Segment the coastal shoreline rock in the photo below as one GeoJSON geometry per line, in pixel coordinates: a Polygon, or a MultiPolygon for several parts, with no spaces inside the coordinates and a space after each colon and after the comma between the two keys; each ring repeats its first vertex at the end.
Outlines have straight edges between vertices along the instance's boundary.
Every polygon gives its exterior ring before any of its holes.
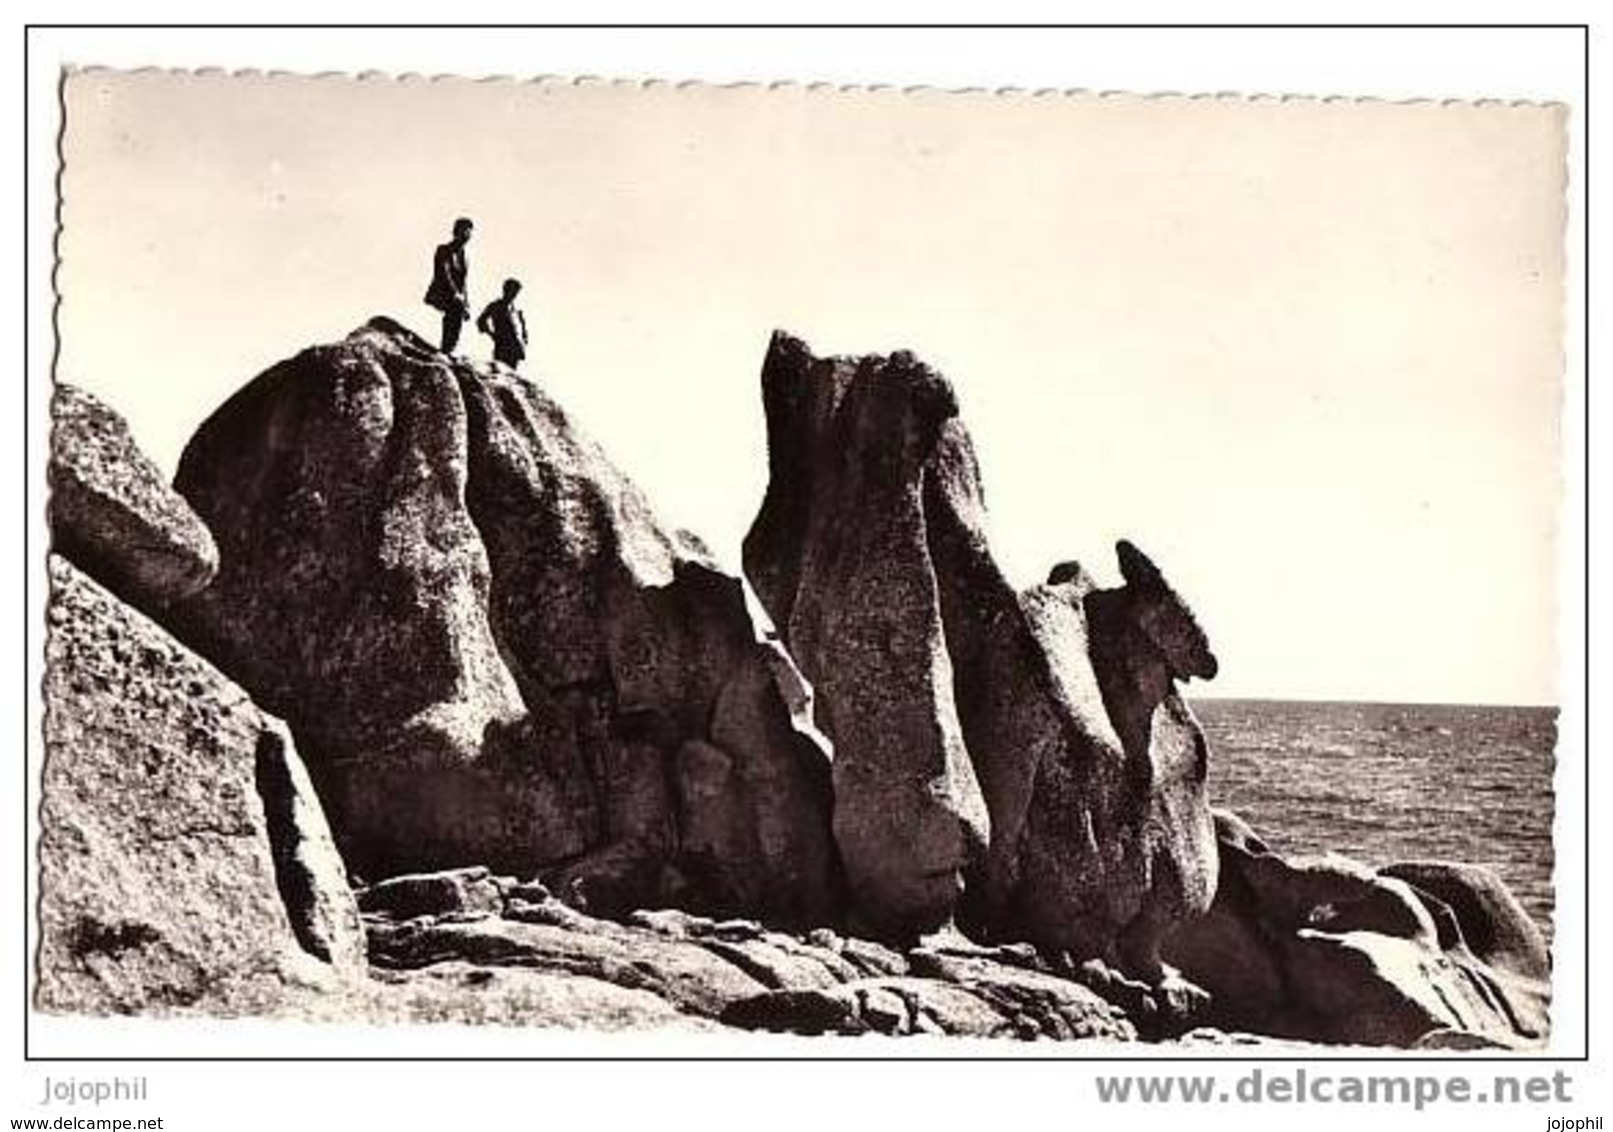
{"type": "Polygon", "coordinates": [[[219,409],[187,448],[176,494],[161,483],[113,412],[71,391],[59,396],[47,654],[37,1008],[58,1013],[231,1016],[840,1035],[1156,1042],[1305,1051],[1315,1046],[1535,1050],[1549,1033],[1550,955],[1538,930],[1496,876],[1476,866],[1417,860],[1374,870],[1338,857],[1282,857],[1236,816],[1208,808],[1208,744],[1179,687],[1220,667],[1192,610],[1140,548],[1116,546],[1122,585],[1103,589],[1076,562],[1056,565],[1042,585],[1016,591],[990,554],[980,469],[950,385],[913,357],[821,358],[781,331],[763,368],[772,479],[744,549],[754,593],[691,535],[663,525],[638,489],[542,390],[512,373],[451,358],[384,318],[270,369],[219,409]]]}
{"type": "Polygon", "coordinates": [[[1550,980],[1551,954],[1543,932],[1493,870],[1477,865],[1440,861],[1395,862],[1378,870],[1378,876],[1406,882],[1426,905],[1445,904],[1454,919],[1463,944],[1482,962],[1530,979],[1550,980]]]}
{"type": "Polygon", "coordinates": [[[1549,1034],[1550,984],[1530,943],[1539,935],[1515,901],[1489,903],[1482,918],[1475,915],[1479,902],[1461,905],[1468,925],[1487,924],[1490,937],[1476,935],[1477,950],[1466,942],[1462,916],[1431,889],[1444,886],[1452,895],[1505,892],[1490,874],[1430,865],[1390,866],[1376,871],[1339,856],[1285,858],[1275,853],[1237,816],[1221,810],[1215,814],[1222,866],[1217,898],[1206,917],[1182,926],[1166,943],[1167,958],[1210,994],[1209,1025],[1340,1044],[1520,1049],[1538,1047],[1549,1034]],[[1427,890],[1408,882],[1408,875],[1429,881],[1427,890]],[[1518,941],[1516,947],[1494,946],[1496,938],[1518,941]]]}
{"type": "Polygon", "coordinates": [[[463,872],[407,878],[407,886],[444,895],[457,890],[465,899],[438,902],[433,913],[396,905],[395,892],[379,898],[374,889],[360,891],[378,977],[402,988],[435,976],[447,966],[491,972],[556,973],[652,997],[671,1006],[680,1016],[722,1028],[804,1034],[1135,1040],[1137,1031],[1122,1010],[1082,983],[1050,972],[1029,957],[990,949],[922,945],[904,954],[820,928],[803,937],[766,928],[755,920],[718,920],[671,909],[640,911],[623,923],[594,917],[513,878],[477,875],[478,891],[467,890],[463,872]],[[483,896],[493,890],[505,894],[498,906],[488,906],[483,896]]]}

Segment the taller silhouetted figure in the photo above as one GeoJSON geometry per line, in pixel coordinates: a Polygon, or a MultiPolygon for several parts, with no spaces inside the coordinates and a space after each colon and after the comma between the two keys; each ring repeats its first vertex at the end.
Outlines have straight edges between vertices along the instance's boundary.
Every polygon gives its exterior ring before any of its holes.
{"type": "Polygon", "coordinates": [[[457,346],[461,328],[471,314],[467,286],[468,269],[465,251],[473,229],[473,222],[467,218],[459,218],[454,222],[452,240],[438,246],[435,251],[432,279],[424,297],[425,302],[442,313],[441,349],[450,354],[457,346]]]}

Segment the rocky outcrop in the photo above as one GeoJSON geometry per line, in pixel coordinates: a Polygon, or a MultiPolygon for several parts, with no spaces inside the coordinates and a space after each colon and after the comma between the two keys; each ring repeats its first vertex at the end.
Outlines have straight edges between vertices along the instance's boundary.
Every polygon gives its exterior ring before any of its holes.
{"type": "Polygon", "coordinates": [[[909,935],[937,928],[952,916],[965,872],[985,851],[990,825],[951,695],[953,677],[924,520],[923,469],[958,405],[945,381],[905,353],[886,358],[813,360],[800,343],[776,334],[763,369],[763,387],[770,432],[770,491],[745,546],[746,570],[818,696],[820,722],[836,746],[834,831],[854,906],[865,924],[877,932],[909,935]]]}
{"type": "Polygon", "coordinates": [[[651,991],[631,988],[568,970],[532,970],[516,965],[485,964],[449,959],[419,970],[375,969],[361,996],[345,1000],[329,1014],[330,1020],[348,1024],[358,1021],[385,1023],[483,1025],[593,1032],[674,1031],[682,1035],[721,1031],[720,1025],[686,1012],[651,991]]]}
{"type": "Polygon", "coordinates": [[[127,601],[149,611],[159,610],[205,586],[217,569],[217,551],[209,531],[135,444],[122,417],[89,394],[72,385],[58,381],[51,401],[53,428],[48,476],[51,493],[49,507],[53,548],[127,601]]]}
{"type": "Polygon", "coordinates": [[[1443,887],[1457,895],[1468,925],[1500,925],[1510,918],[1492,904],[1491,916],[1475,920],[1477,902],[1463,903],[1463,895],[1493,890],[1477,875],[1424,865],[1373,871],[1340,856],[1285,858],[1275,853],[1234,814],[1217,813],[1221,880],[1210,914],[1179,929],[1167,943],[1167,957],[1211,996],[1206,1021],[1221,1028],[1347,1044],[1518,1047],[1541,1043],[1549,1030],[1549,983],[1523,941],[1530,933],[1522,927],[1499,927],[1489,937],[1478,935],[1479,951],[1467,943],[1462,916],[1433,889],[1443,887]],[[1397,876],[1397,872],[1435,879],[1425,889],[1397,876]],[[1496,937],[1517,942],[1496,947],[1496,937]]]}
{"type": "MultiPolygon", "coordinates": [[[[417,972],[370,968],[363,922],[315,796],[283,724],[255,708],[242,690],[68,562],[52,555],[45,692],[47,706],[41,826],[35,1005],[50,1013],[216,1016],[283,1016],[332,1021],[487,1023],[603,1030],[656,1027],[692,1031],[718,1028],[652,993],[565,971],[484,966],[453,958],[417,972]]],[[[398,878],[365,894],[390,909],[423,906],[464,911],[476,903],[483,871],[468,876],[398,878]]]]}
{"type": "Polygon", "coordinates": [[[1159,944],[1173,926],[1208,909],[1216,882],[1216,854],[1207,793],[1208,748],[1203,732],[1174,686],[1177,680],[1215,675],[1216,663],[1191,614],[1140,551],[1123,541],[1118,549],[1125,586],[1098,590],[1078,564],[1056,566],[1046,584],[1021,594],[1017,621],[1011,614],[989,624],[992,635],[1024,634],[1011,653],[1032,661],[1015,666],[1003,661],[1004,648],[986,653],[965,695],[996,706],[969,735],[1002,837],[974,916],[984,929],[1100,957],[1150,980],[1163,977],[1159,944]],[[1155,638],[1168,640],[1176,653],[1166,653],[1155,638]]]}
{"type": "Polygon", "coordinates": [[[1139,1032],[1123,1011],[1079,981],[1056,973],[1029,950],[978,948],[962,940],[936,940],[902,953],[820,928],[802,937],[770,930],[750,919],[715,920],[671,910],[637,912],[624,923],[596,918],[568,906],[540,887],[506,878],[478,876],[474,891],[457,872],[440,878],[413,877],[411,887],[436,893],[464,892],[465,903],[437,902],[434,912],[405,915],[393,898],[361,892],[378,978],[402,988],[436,976],[446,963],[490,973],[558,974],[647,996],[670,1005],[685,1018],[744,1029],[810,1033],[1131,1040],[1139,1032]],[[485,902],[488,890],[501,893],[496,907],[485,902]]]}
{"type": "Polygon", "coordinates": [[[1379,875],[1408,883],[1426,905],[1448,907],[1465,947],[1482,962],[1528,979],[1549,980],[1551,968],[1550,953],[1543,932],[1495,872],[1482,866],[1442,861],[1398,862],[1377,870],[1379,875]]]}
{"type": "Polygon", "coordinates": [[[694,538],[659,525],[644,497],[543,391],[505,370],[484,371],[440,353],[392,322],[378,319],[338,344],[306,351],[254,380],[205,422],[185,451],[176,484],[219,539],[219,576],[179,612],[183,633],[294,728],[352,868],[365,876],[478,864],[525,875],[535,871],[597,911],[673,903],[720,914],[741,909],[786,923],[830,919],[837,903],[828,753],[806,719],[800,675],[748,615],[742,581],[722,572],[694,538]]]}
{"type": "Polygon", "coordinates": [[[762,375],[771,467],[767,493],[745,544],[745,569],[819,697],[821,722],[835,744],[836,834],[855,906],[876,930],[913,933],[930,929],[960,909],[973,932],[1096,956],[1151,978],[1162,978],[1158,942],[1171,925],[1208,907],[1215,880],[1215,849],[1204,786],[1207,752],[1202,734],[1174,682],[1215,673],[1214,657],[1190,612],[1139,550],[1121,544],[1122,589],[1100,592],[1074,564],[1056,568],[1049,584],[1018,594],[995,564],[985,535],[983,493],[972,445],[946,380],[902,352],[887,358],[815,358],[804,344],[781,333],[774,336],[762,375]]]}
{"type": "Polygon", "coordinates": [[[187,448],[173,496],[107,410],[69,390],[57,402],[50,613],[37,1005],[46,1011],[292,1015],[312,1019],[489,1022],[513,1025],[1243,1043],[1246,1030],[1283,1039],[1464,1049],[1537,1045],[1546,1035],[1549,957],[1539,933],[1494,874],[1469,866],[1417,861],[1373,871],[1340,858],[1283,858],[1205,796],[1209,750],[1176,685],[1219,667],[1196,617],[1147,556],[1127,541],[1117,547],[1122,585],[1105,590],[1072,562],[1020,593],[996,567],[987,539],[979,468],[948,383],[910,356],[817,360],[799,341],[776,335],[764,371],[772,479],[744,551],[758,594],[721,569],[694,537],[659,524],[645,499],[544,393],[504,368],[477,369],[380,320],[264,373],[214,414],[187,448]],[[780,630],[749,612],[758,595],[780,630]]]}
{"type": "Polygon", "coordinates": [[[431,914],[492,911],[502,907],[503,891],[485,865],[427,874],[412,874],[390,877],[361,891],[359,905],[364,911],[402,919],[431,914]]]}
{"type": "Polygon", "coordinates": [[[255,708],[240,689],[62,558],[52,555],[45,693],[47,706],[40,851],[41,923],[36,1004],[43,1010],[91,1013],[261,1013],[282,1010],[312,990],[330,990],[363,975],[366,948],[354,900],[319,808],[284,727],[255,708]]]}

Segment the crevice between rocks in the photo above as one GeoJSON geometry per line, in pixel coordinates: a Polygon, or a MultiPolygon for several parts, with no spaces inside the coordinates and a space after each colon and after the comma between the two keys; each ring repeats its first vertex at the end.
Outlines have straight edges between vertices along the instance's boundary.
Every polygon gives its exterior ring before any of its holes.
{"type": "Polygon", "coordinates": [[[255,784],[263,806],[276,883],[294,935],[305,951],[326,963],[335,962],[329,943],[315,931],[318,897],[315,879],[300,861],[298,851],[302,836],[295,814],[297,792],[290,768],[284,740],[271,729],[259,730],[255,753],[255,784]]]}

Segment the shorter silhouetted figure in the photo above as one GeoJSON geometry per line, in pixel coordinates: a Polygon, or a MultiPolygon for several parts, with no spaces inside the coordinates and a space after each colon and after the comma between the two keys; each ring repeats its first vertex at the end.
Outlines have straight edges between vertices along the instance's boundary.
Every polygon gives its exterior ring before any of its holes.
{"type": "Polygon", "coordinates": [[[476,320],[476,326],[482,332],[491,336],[494,342],[493,356],[495,360],[516,369],[525,358],[528,335],[523,313],[515,305],[515,300],[521,289],[521,283],[514,278],[505,280],[501,297],[487,305],[476,320]]]}
{"type": "Polygon", "coordinates": [[[442,328],[441,349],[450,354],[457,346],[462,326],[471,314],[467,288],[468,267],[465,250],[473,229],[472,220],[460,217],[454,222],[452,240],[436,247],[432,279],[424,297],[425,302],[442,313],[442,328]]]}

